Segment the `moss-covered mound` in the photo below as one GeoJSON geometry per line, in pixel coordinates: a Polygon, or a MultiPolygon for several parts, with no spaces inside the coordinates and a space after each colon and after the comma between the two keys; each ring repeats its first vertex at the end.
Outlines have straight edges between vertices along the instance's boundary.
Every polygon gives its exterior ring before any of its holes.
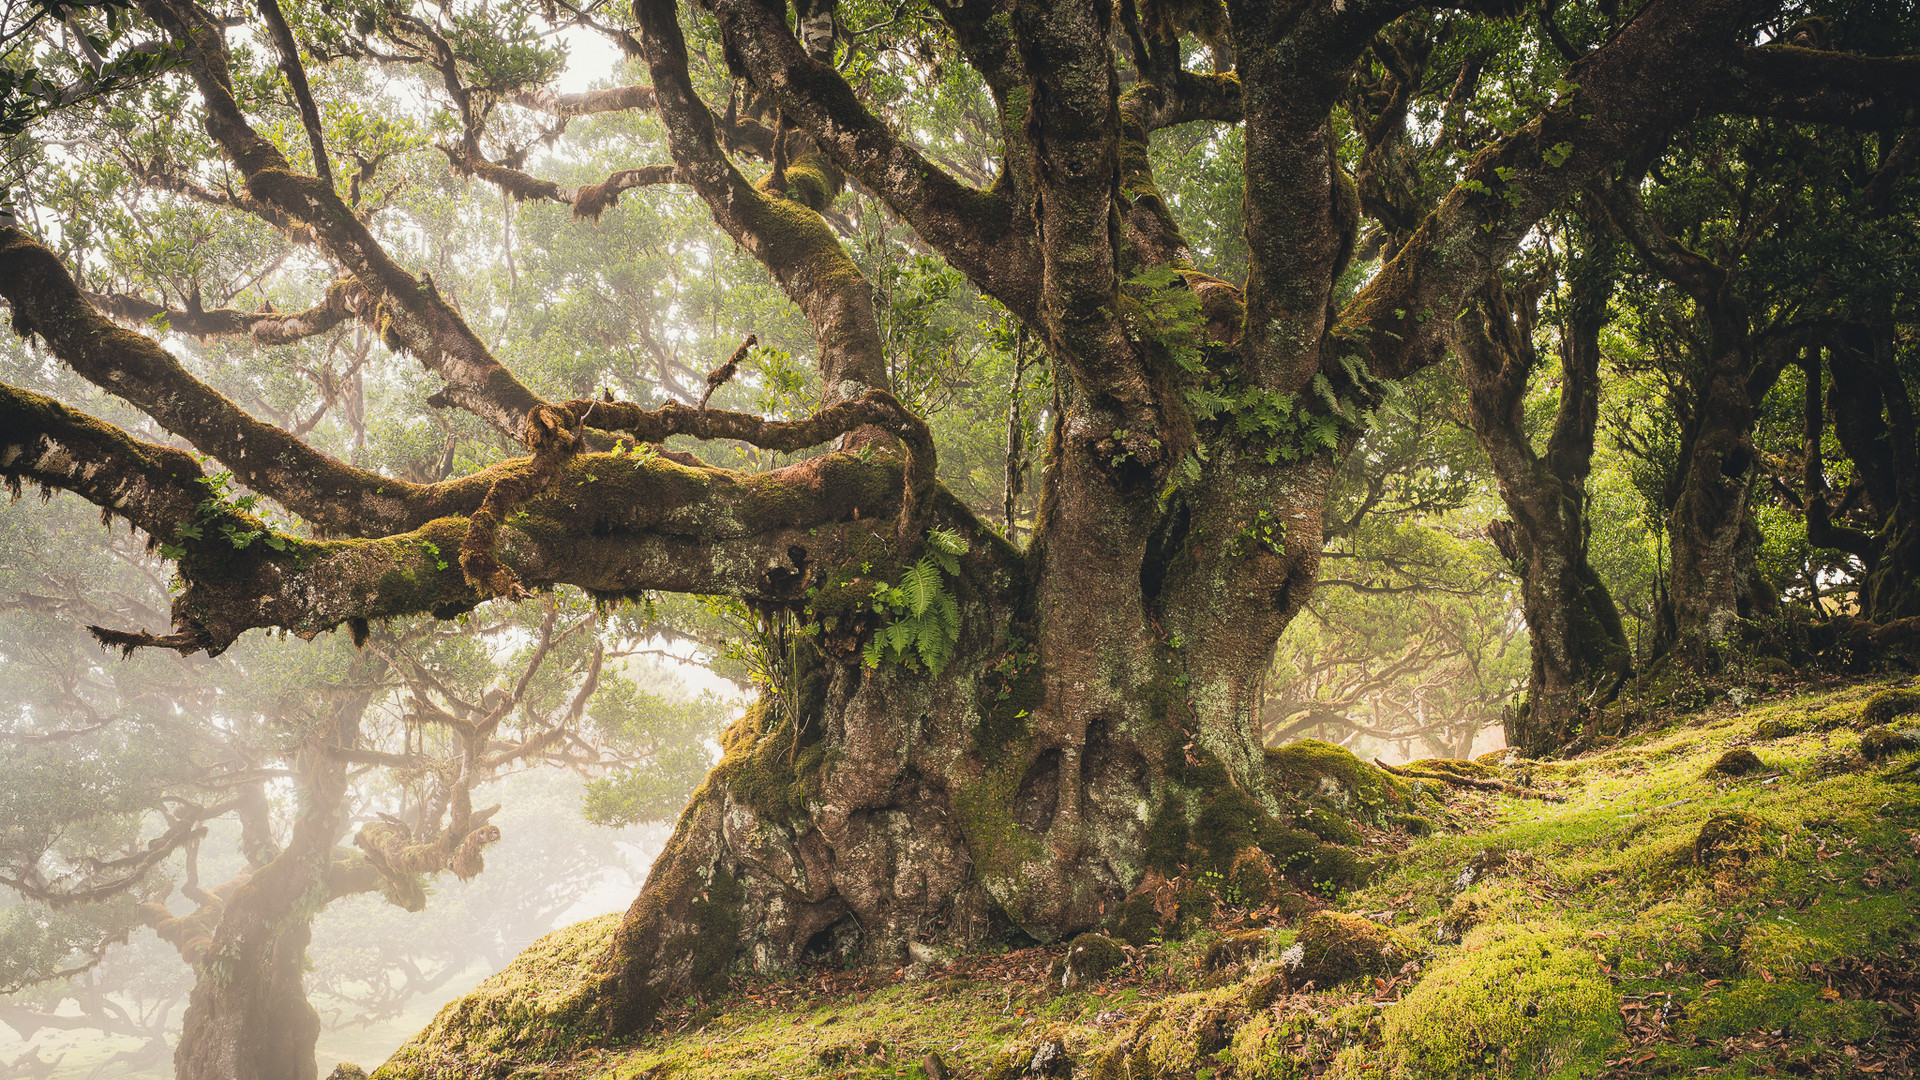
{"type": "MultiPolygon", "coordinates": [[[[508,1076],[579,1080],[920,1077],[929,1051],[957,1078],[1020,1077],[1039,1056],[1079,1078],[1434,1080],[1788,1075],[1860,1078],[1913,1075],[1920,1063],[1920,919],[1910,897],[1920,880],[1920,786],[1876,767],[1827,768],[1838,757],[1858,761],[1852,725],[1878,687],[1863,686],[1744,708],[1722,704],[1574,759],[1528,763],[1535,789],[1567,797],[1559,804],[1441,783],[1417,798],[1434,834],[1368,833],[1383,867],[1366,886],[1322,897],[1326,911],[1238,903],[1225,880],[1165,879],[1138,899],[1196,921],[1184,941],[1148,935],[1097,979],[1061,985],[1076,943],[970,956],[900,972],[807,972],[761,981],[736,973],[733,995],[696,1013],[686,1004],[663,1032],[630,1044],[570,1055],[561,1041],[540,1057],[491,1060],[484,1049],[537,1024],[586,1033],[594,1027],[585,962],[613,930],[608,918],[553,936],[440,1018],[381,1071],[379,1077],[508,1076]],[[1765,773],[1733,777],[1710,766],[1764,730],[1785,731],[1764,745],[1765,773]]],[[[1363,765],[1339,786],[1364,823],[1370,797],[1383,812],[1404,813],[1410,795],[1363,765]]],[[[1329,761],[1344,760],[1311,746],[1287,767],[1329,761]]]]}
{"type": "Polygon", "coordinates": [[[1766,766],[1760,757],[1748,748],[1742,747],[1729,750],[1713,763],[1709,771],[1720,775],[1737,777],[1749,775],[1765,771],[1766,766]]]}
{"type": "Polygon", "coordinates": [[[506,968],[480,984],[474,991],[446,1006],[427,1027],[374,1073],[374,1080],[472,1080],[476,1061],[490,1063],[496,1076],[510,1076],[525,1059],[548,1060],[602,1041],[608,1026],[602,1010],[608,1001],[605,979],[595,974],[596,962],[609,947],[622,917],[608,914],[554,932],[535,942],[506,968]],[[501,1056],[513,1047],[513,1057],[501,1056]]]}
{"type": "Polygon", "coordinates": [[[1381,1032],[1388,1078],[1592,1075],[1607,1055],[1622,1043],[1618,997],[1594,955],[1573,931],[1544,924],[1490,926],[1467,935],[1463,947],[1439,958],[1402,1003],[1386,1013],[1381,1032]]]}
{"type": "Polygon", "coordinates": [[[1380,925],[1362,916],[1324,911],[1306,920],[1295,943],[1282,957],[1282,964],[1296,984],[1328,988],[1355,978],[1386,974],[1400,965],[1405,955],[1395,937],[1380,925]]]}
{"type": "Polygon", "coordinates": [[[1304,803],[1300,815],[1309,826],[1316,821],[1360,822],[1383,827],[1391,823],[1391,815],[1415,810],[1410,786],[1405,781],[1359,759],[1345,748],[1309,738],[1267,752],[1267,765],[1282,791],[1302,794],[1304,803]]]}
{"type": "Polygon", "coordinates": [[[1886,726],[1881,726],[1862,733],[1858,749],[1861,756],[1869,762],[1885,761],[1901,754],[1920,750],[1920,730],[1899,730],[1886,726]]]}
{"type": "Polygon", "coordinates": [[[1872,696],[1861,711],[1861,724],[1869,727],[1887,724],[1897,717],[1920,712],[1920,690],[1895,688],[1884,690],[1872,696]]]}

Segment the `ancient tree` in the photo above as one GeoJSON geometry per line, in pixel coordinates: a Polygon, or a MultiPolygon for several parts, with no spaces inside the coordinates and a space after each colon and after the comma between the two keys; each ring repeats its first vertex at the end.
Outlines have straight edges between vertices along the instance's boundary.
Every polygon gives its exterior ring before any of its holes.
{"type": "Polygon", "coordinates": [[[305,522],[309,532],[237,548],[227,537],[266,529],[247,509],[207,501],[203,464],[24,390],[0,397],[6,475],[78,493],[165,544],[183,579],[167,634],[101,627],[115,646],[217,651],[262,627],[309,635],[416,611],[444,616],[562,584],[612,600],[657,591],[730,595],[761,611],[779,652],[778,682],[728,736],[727,757],[696,796],[607,956],[583,1029],[630,1031],[739,963],[772,970],[813,957],[889,962],[1013,929],[1046,941],[1102,924],[1148,874],[1260,864],[1283,876],[1311,860],[1258,738],[1260,693],[1272,647],[1315,583],[1328,476],[1396,382],[1443,358],[1453,324],[1545,216],[1622,159],[1703,110],[1783,110],[1900,124],[1913,119],[1911,64],[1772,44],[1781,6],[1756,0],[1661,0],[1616,12],[1529,118],[1489,137],[1399,231],[1350,299],[1338,286],[1358,251],[1364,196],[1344,165],[1337,127],[1363,56],[1403,18],[1502,19],[1526,7],[1501,1],[1267,0],[1226,5],[1231,37],[1192,70],[1182,28],[1221,20],[1100,1],[928,3],[949,55],[975,72],[995,106],[994,173],[982,184],[941,166],[869,106],[832,60],[845,28],[833,6],[714,0],[693,12],[646,0],[609,31],[644,60],[650,84],[571,98],[522,87],[526,103],[555,115],[629,107],[657,112],[671,153],[578,189],[540,180],[523,154],[488,157],[482,131],[508,90],[469,85],[431,19],[389,7],[290,22],[275,0],[213,12],[187,0],[144,0],[153,35],[177,50],[234,186],[156,179],[280,227],[338,268],[338,285],[301,313],[220,313],[267,337],[357,319],[441,378],[433,404],[468,411],[526,447],[529,455],[431,483],[406,482],[335,459],[212,392],[152,338],[114,324],[42,243],[15,226],[0,230],[0,283],[18,331],[305,522]],[[431,277],[400,262],[358,208],[357,172],[330,152],[306,61],[391,57],[401,50],[436,73],[467,119],[445,149],[453,166],[519,197],[565,202],[586,218],[613,212],[622,191],[670,182],[698,195],[723,233],[761,262],[812,327],[821,396],[812,415],[786,421],[698,404],[542,399],[505,366],[431,277]],[[1030,543],[1017,548],[942,487],[926,422],[894,396],[871,287],[829,219],[847,187],[858,185],[1045,346],[1060,391],[1030,543]],[[1246,278],[1227,282],[1198,271],[1147,153],[1158,132],[1193,123],[1242,127],[1246,278]],[[289,117],[269,139],[229,41],[240,23],[277,61],[289,117]],[[818,454],[761,474],[722,470],[685,451],[635,452],[672,436],[818,454]],[[707,101],[696,92],[683,17],[717,38],[737,86],[735,101],[707,101]]]}

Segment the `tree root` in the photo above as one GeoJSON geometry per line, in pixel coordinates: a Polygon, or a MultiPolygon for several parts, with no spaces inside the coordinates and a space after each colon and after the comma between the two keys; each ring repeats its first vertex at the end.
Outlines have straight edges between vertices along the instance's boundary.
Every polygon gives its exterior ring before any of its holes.
{"type": "Polygon", "coordinates": [[[1384,771],[1403,778],[1439,781],[1452,786],[1491,791],[1523,798],[1528,798],[1557,803],[1567,802],[1566,796],[1544,792],[1494,779],[1480,779],[1436,771],[1416,771],[1385,764],[1376,757],[1372,762],[1384,771]]]}

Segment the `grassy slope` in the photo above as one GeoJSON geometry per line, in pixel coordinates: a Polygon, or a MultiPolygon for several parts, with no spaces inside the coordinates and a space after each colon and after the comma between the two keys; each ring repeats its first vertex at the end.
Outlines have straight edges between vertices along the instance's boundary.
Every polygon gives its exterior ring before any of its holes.
{"type": "MultiPolygon", "coordinates": [[[[1261,913],[1242,913],[1183,941],[1142,949],[1104,985],[1063,992],[1046,972],[1063,947],[967,958],[923,981],[900,982],[887,972],[741,984],[739,994],[637,1044],[536,1064],[499,1062],[498,1074],[629,1078],[920,1077],[923,1054],[937,1051],[953,1076],[1015,1077],[1044,1041],[1061,1040],[1081,1077],[1289,1077],[1410,1078],[1764,1075],[1904,1076],[1920,1064],[1913,1013],[1920,1003],[1913,885],[1920,879],[1920,788],[1856,757],[1862,706],[1878,687],[1863,686],[1740,709],[1715,705],[1665,730],[1572,761],[1510,765],[1506,775],[1568,797],[1556,804],[1422,784],[1423,812],[1441,827],[1432,837],[1373,835],[1390,868],[1334,906],[1392,925],[1398,951],[1378,976],[1330,988],[1290,988],[1280,959],[1297,930],[1261,913]],[[1737,745],[1759,753],[1764,771],[1736,779],[1709,772],[1716,759],[1737,745]]],[[[394,1080],[424,1078],[453,1011],[521,1000],[556,966],[530,954],[449,1011],[381,1072],[394,1080]]],[[[611,919],[549,938],[577,957],[583,930],[610,933],[611,919]]]]}

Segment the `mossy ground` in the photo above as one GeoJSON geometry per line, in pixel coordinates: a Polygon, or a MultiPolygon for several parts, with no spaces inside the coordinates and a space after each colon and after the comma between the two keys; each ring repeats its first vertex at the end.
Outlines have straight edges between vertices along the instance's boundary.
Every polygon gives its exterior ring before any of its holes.
{"type": "Polygon", "coordinates": [[[1404,823],[1364,838],[1387,858],[1369,886],[1332,897],[1332,909],[1390,928],[1406,962],[1335,986],[1295,987],[1287,972],[1306,913],[1231,909],[1189,939],[1128,949],[1123,967],[1072,990],[1048,975],[1067,946],[970,956],[928,971],[815,973],[773,982],[738,977],[732,996],[639,1042],[557,1061],[540,1073],[585,1078],[919,1077],[925,1053],[938,1052],[952,1077],[1013,1078],[1045,1040],[1061,1040],[1081,1077],[1099,1080],[1341,1077],[1353,1080],[1502,1077],[1911,1076],[1920,1064],[1920,924],[1912,898],[1920,870],[1920,784],[1888,778],[1913,755],[1877,765],[1858,756],[1863,706],[1884,685],[1865,685],[1746,706],[1710,705],[1664,728],[1567,761],[1530,762],[1500,775],[1568,797],[1557,804],[1424,783],[1380,790],[1381,818],[1416,807],[1429,835],[1411,837],[1404,823]],[[1715,760],[1741,745],[1757,751],[1768,770],[1739,778],[1710,771],[1715,760]]]}

